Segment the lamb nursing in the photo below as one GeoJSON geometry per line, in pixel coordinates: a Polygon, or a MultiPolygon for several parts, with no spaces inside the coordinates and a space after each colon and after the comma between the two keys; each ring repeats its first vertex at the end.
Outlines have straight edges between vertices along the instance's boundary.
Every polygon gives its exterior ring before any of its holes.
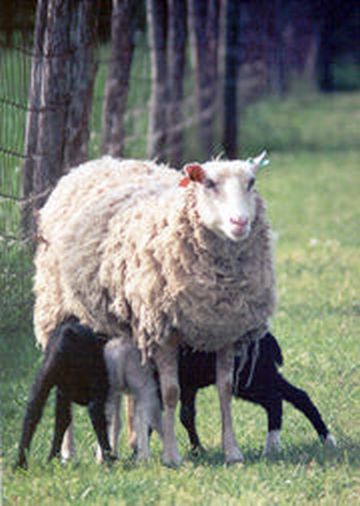
{"type": "Polygon", "coordinates": [[[177,371],[177,347],[182,341],[195,350],[213,351],[217,353],[216,378],[222,417],[222,442],[226,463],[243,459],[232,430],[230,405],[234,358],[233,344],[242,336],[256,340],[265,334],[275,306],[275,284],[271,233],[265,215],[265,206],[254,185],[257,170],[264,162],[265,152],[258,157],[244,161],[214,161],[186,166],[182,175],[167,167],[135,160],[119,161],[108,157],[83,164],[62,178],[39,215],[39,234],[44,240],[39,244],[36,256],[35,294],[36,298],[34,318],[37,341],[45,347],[52,330],[62,321],[72,315],[95,330],[113,337],[126,334],[134,340],[142,352],[143,360],[153,357],[159,372],[164,409],[164,462],[176,466],[180,461],[174,430],[174,417],[179,394],[177,371]]]}

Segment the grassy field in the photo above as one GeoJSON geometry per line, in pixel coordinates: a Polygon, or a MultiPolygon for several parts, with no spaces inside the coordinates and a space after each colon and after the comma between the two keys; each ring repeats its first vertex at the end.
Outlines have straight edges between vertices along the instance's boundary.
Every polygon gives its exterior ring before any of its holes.
{"type": "MultiPolygon", "coordinates": [[[[244,115],[241,138],[246,154],[264,146],[270,150],[271,166],[260,175],[258,184],[267,201],[271,221],[277,237],[276,253],[279,306],[272,327],[282,346],[285,359],[284,374],[296,384],[306,389],[319,408],[339,444],[337,452],[324,451],[308,421],[290,406],[284,406],[283,451],[277,458],[266,460],[261,455],[266,432],[266,418],[262,409],[240,401],[233,404],[237,437],[246,459],[245,464],[227,468],[223,464],[220,448],[220,424],[216,392],[212,387],[200,393],[198,400],[198,429],[208,453],[194,460],[189,455],[185,433],[178,422],[177,433],[184,465],[174,471],[161,465],[161,445],[155,437],[152,443],[153,458],[148,465],[136,465],[131,460],[124,433],[121,440],[122,460],[111,469],[96,466],[93,456],[95,439],[85,409],[75,409],[75,425],[78,453],[77,461],[64,467],[56,462],[46,464],[52,430],[52,400],[49,405],[33,442],[29,471],[13,473],[10,467],[15,458],[22,417],[30,384],[42,356],[34,346],[30,312],[25,316],[15,302],[20,296],[19,279],[16,275],[10,284],[0,280],[5,304],[0,308],[1,404],[1,433],[3,484],[3,501],[5,505],[79,505],[154,505],[201,504],[207,505],[360,504],[360,373],[359,369],[360,265],[360,215],[359,192],[360,184],[358,138],[355,122],[360,100],[359,94],[327,96],[305,95],[282,102],[264,101],[249,108],[244,115]]],[[[15,272],[29,262],[27,254],[16,249],[5,267],[15,272]]],[[[26,282],[20,285],[30,298],[30,284],[26,282]]]]}

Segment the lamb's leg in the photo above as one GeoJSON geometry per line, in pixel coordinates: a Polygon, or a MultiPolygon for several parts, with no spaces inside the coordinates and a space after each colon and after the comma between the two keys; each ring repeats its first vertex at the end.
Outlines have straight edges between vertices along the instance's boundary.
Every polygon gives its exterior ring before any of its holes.
{"type": "Polygon", "coordinates": [[[137,445],[135,427],[134,428],[135,408],[135,402],[133,396],[128,395],[126,398],[127,425],[128,429],[128,442],[131,449],[136,453],[137,449],[137,445]]]}
{"type": "Polygon", "coordinates": [[[318,410],[311,400],[307,393],[291,384],[279,374],[277,382],[277,386],[286,401],[291,403],[294,407],[300,411],[306,416],[313,426],[318,434],[319,438],[327,445],[331,447],[336,447],[336,440],[329,431],[322,418],[318,410]]]}
{"type": "Polygon", "coordinates": [[[230,345],[217,352],[216,371],[216,380],[220,404],[222,428],[222,445],[225,456],[225,462],[230,464],[236,462],[243,461],[243,457],[238,447],[233,430],[232,423],[231,406],[234,360],[234,353],[233,346],[230,345]]]}
{"type": "Polygon", "coordinates": [[[61,448],[61,457],[63,462],[66,462],[72,458],[75,457],[76,454],[74,438],[72,422],[71,422],[65,432],[62,443],[61,448]]]}
{"type": "Polygon", "coordinates": [[[60,452],[65,432],[68,428],[70,426],[72,417],[71,414],[71,403],[68,398],[64,396],[61,390],[57,389],[56,396],[55,419],[55,423],[54,434],[51,448],[48,460],[51,460],[52,458],[60,456],[60,452]]]}
{"type": "Polygon", "coordinates": [[[20,467],[27,468],[27,463],[26,454],[30,448],[31,440],[42,415],[44,406],[50,391],[53,385],[51,378],[42,368],[37,375],[31,390],[30,398],[28,402],[22,428],[22,433],[18,452],[18,456],[15,467],[20,467]]]}
{"type": "Polygon", "coordinates": [[[150,457],[149,444],[148,422],[147,417],[146,399],[145,399],[140,395],[135,401],[135,416],[134,423],[136,435],[137,447],[137,452],[136,456],[137,460],[147,461],[150,457]]]}
{"type": "MultiPolygon", "coordinates": [[[[121,394],[117,391],[109,394],[105,409],[107,426],[107,430],[108,438],[110,445],[113,457],[116,458],[118,457],[118,441],[121,428],[120,408],[121,402],[121,394]]],[[[98,463],[103,462],[103,453],[99,443],[97,447],[96,459],[98,463]]]]}
{"type": "Polygon", "coordinates": [[[110,462],[116,459],[112,454],[107,432],[108,426],[105,411],[105,401],[102,399],[94,399],[89,403],[88,408],[89,413],[93,427],[95,431],[101,451],[102,457],[102,461],[110,462]]]}
{"type": "Polygon", "coordinates": [[[170,345],[166,347],[159,347],[156,351],[154,359],[158,370],[160,380],[161,390],[164,408],[163,426],[164,438],[164,448],[163,461],[166,465],[173,466],[177,466],[182,462],[178,451],[175,433],[175,413],[180,391],[178,382],[177,359],[177,347],[170,345]]]}
{"type": "Polygon", "coordinates": [[[181,401],[180,418],[181,422],[187,431],[188,435],[192,448],[192,453],[196,453],[203,448],[202,447],[197,433],[195,421],[196,415],[195,403],[196,391],[192,390],[186,389],[186,392],[181,391],[181,401]]]}
{"type": "Polygon", "coordinates": [[[116,394],[113,399],[112,413],[111,420],[107,414],[108,424],[108,432],[110,445],[114,456],[117,457],[118,453],[118,442],[121,429],[121,420],[120,416],[121,402],[121,396],[118,394],[116,394]]]}
{"type": "Polygon", "coordinates": [[[282,422],[282,398],[279,392],[273,391],[275,392],[271,392],[267,399],[263,404],[263,405],[267,412],[268,418],[268,431],[263,452],[265,456],[270,454],[281,450],[281,443],[280,439],[282,422]]]}

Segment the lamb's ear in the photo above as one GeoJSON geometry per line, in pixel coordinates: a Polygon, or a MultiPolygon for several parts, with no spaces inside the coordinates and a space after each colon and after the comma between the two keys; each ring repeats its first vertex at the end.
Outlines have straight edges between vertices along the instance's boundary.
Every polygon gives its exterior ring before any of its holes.
{"type": "Polygon", "coordinates": [[[270,162],[267,158],[267,152],[265,149],[261,154],[254,158],[249,158],[247,161],[253,171],[253,172],[257,172],[257,170],[261,167],[268,165],[270,162]]]}
{"type": "Polygon", "coordinates": [[[186,174],[184,178],[180,180],[180,186],[187,186],[190,182],[190,181],[202,183],[205,179],[205,172],[201,165],[198,163],[192,163],[185,165],[185,166],[183,170],[186,174]]]}

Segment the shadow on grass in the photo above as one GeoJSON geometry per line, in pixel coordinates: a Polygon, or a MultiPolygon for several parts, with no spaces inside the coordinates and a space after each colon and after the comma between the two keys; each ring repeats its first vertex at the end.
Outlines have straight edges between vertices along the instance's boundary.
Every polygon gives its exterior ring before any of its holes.
{"type": "MultiPolygon", "coordinates": [[[[342,436],[337,449],[328,448],[322,445],[316,440],[310,443],[303,443],[299,445],[288,445],[281,450],[278,454],[274,454],[268,457],[264,457],[261,449],[251,449],[243,451],[246,467],[257,465],[262,462],[266,461],[269,465],[275,464],[307,465],[313,462],[322,467],[336,466],[345,464],[356,469],[360,467],[360,442],[353,440],[346,436],[342,436]]],[[[196,467],[204,466],[207,467],[224,467],[223,453],[219,450],[209,450],[195,456],[190,453],[186,455],[185,459],[190,462],[196,467]]]]}

